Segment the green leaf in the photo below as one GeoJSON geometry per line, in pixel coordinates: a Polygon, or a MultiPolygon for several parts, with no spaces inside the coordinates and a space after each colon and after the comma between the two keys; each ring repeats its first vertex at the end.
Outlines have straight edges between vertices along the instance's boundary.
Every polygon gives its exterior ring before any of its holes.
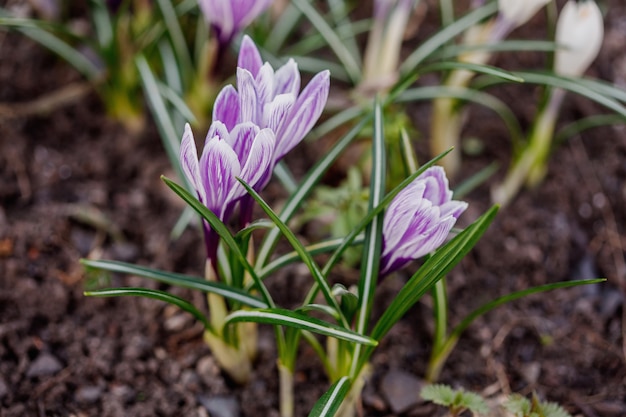
{"type": "MultiPolygon", "coordinates": [[[[309,171],[307,175],[300,184],[297,190],[286,202],[280,214],[280,219],[283,223],[289,221],[318,182],[326,171],[339,156],[357,136],[369,121],[370,116],[364,118],[339,140],[335,144],[315,166],[309,171]]],[[[265,264],[269,258],[273,249],[277,242],[280,235],[280,231],[277,227],[268,233],[259,249],[256,263],[257,267],[265,264]]]]}
{"type": "Polygon", "coordinates": [[[449,385],[437,384],[435,385],[427,385],[421,390],[420,395],[425,400],[447,407],[457,415],[464,410],[469,410],[475,414],[485,414],[489,413],[489,408],[483,398],[479,395],[475,393],[466,391],[462,389],[452,389],[449,385]]]}
{"type": "Polygon", "coordinates": [[[104,297],[135,296],[151,298],[166,302],[176,306],[185,311],[191,314],[197,319],[202,322],[206,329],[212,331],[211,325],[207,319],[194,305],[183,299],[163,291],[139,288],[126,287],[128,288],[114,288],[98,290],[86,291],[83,294],[87,296],[104,297]]]}
{"type": "Polygon", "coordinates": [[[344,328],[325,321],[286,309],[276,308],[256,310],[242,310],[234,312],[228,315],[225,322],[227,323],[246,322],[252,322],[275,325],[285,326],[308,331],[327,336],[359,344],[363,344],[369,346],[375,346],[379,343],[370,337],[359,334],[349,329],[344,328]]]}
{"type": "Polygon", "coordinates": [[[552,41],[530,40],[526,39],[524,40],[505,40],[495,43],[476,44],[474,45],[462,44],[445,46],[431,55],[432,59],[446,59],[455,58],[462,54],[471,52],[482,51],[493,53],[507,51],[515,52],[520,51],[554,52],[557,48],[557,44],[552,41]]]}
{"type": "Polygon", "coordinates": [[[402,78],[409,76],[424,60],[462,32],[478,23],[482,20],[494,14],[498,9],[497,2],[490,2],[483,6],[477,8],[456,21],[450,25],[442,29],[419,46],[400,66],[399,70],[402,78]]]}
{"type": "Polygon", "coordinates": [[[79,51],[48,30],[51,25],[35,20],[10,17],[3,9],[0,9],[0,26],[14,27],[22,33],[59,56],[72,66],[90,81],[97,81],[102,74],[101,70],[79,51]]]}
{"type": "Polygon", "coordinates": [[[188,204],[205,220],[209,223],[212,228],[220,237],[238,261],[251,276],[257,288],[266,304],[271,307],[275,306],[274,302],[266,287],[260,279],[233,237],[228,229],[220,220],[217,216],[181,186],[175,183],[162,175],[161,179],[177,194],[188,204]]]}
{"type": "Polygon", "coordinates": [[[246,188],[247,192],[251,195],[264,211],[276,225],[280,231],[298,254],[311,273],[316,283],[319,287],[328,305],[334,308],[340,315],[342,324],[347,328],[349,326],[345,318],[341,312],[340,307],[337,301],[333,296],[325,276],[321,272],[317,264],[306,250],[304,246],[290,229],[261,197],[258,193],[242,180],[238,179],[241,184],[246,188]]]}
{"type": "Polygon", "coordinates": [[[476,64],[463,62],[448,61],[446,62],[440,62],[427,65],[418,69],[418,74],[433,72],[455,70],[464,70],[493,76],[506,81],[521,83],[525,82],[523,78],[511,72],[493,66],[476,64]]]}
{"type": "MultiPolygon", "coordinates": [[[[361,334],[365,334],[368,330],[379,271],[379,265],[382,248],[383,212],[379,212],[371,221],[365,231],[365,240],[360,270],[359,289],[359,310],[357,314],[356,331],[361,334]]],[[[384,130],[384,123],[380,101],[376,99],[374,107],[374,115],[372,149],[372,163],[368,212],[373,211],[375,207],[379,206],[385,197],[386,171],[386,156],[384,130]]],[[[355,346],[350,373],[351,377],[356,377],[360,370],[359,364],[360,346],[355,346]]]]}
{"type": "Polygon", "coordinates": [[[516,116],[504,102],[489,94],[469,88],[457,87],[435,86],[429,87],[421,87],[407,90],[401,93],[396,97],[395,101],[400,103],[439,98],[453,98],[470,101],[474,102],[492,110],[502,119],[509,131],[514,141],[520,141],[523,137],[522,130],[516,116]]]}
{"type": "Polygon", "coordinates": [[[219,295],[253,308],[266,308],[269,306],[261,300],[239,289],[233,288],[219,282],[210,282],[204,279],[181,274],[173,273],[117,261],[94,260],[82,259],[81,264],[89,268],[138,276],[181,287],[219,295]]]}
{"type": "Polygon", "coordinates": [[[306,0],[292,0],[293,4],[300,9],[303,14],[308,18],[311,23],[326,40],[329,46],[343,65],[353,84],[357,83],[361,76],[361,70],[360,57],[353,55],[343,42],[340,37],[327,22],[323,16],[306,0]]]}
{"type": "Polygon", "coordinates": [[[157,2],[167,28],[167,33],[171,41],[183,79],[183,84],[188,85],[188,78],[193,72],[194,67],[184,34],[181,26],[178,20],[178,16],[174,7],[170,0],[157,0],[157,2]]]}
{"type": "Polygon", "coordinates": [[[527,83],[531,83],[550,86],[567,90],[583,96],[600,104],[610,109],[626,118],[626,108],[611,96],[606,89],[602,89],[594,88],[594,84],[590,83],[589,81],[585,82],[584,79],[570,78],[560,76],[548,73],[537,73],[531,72],[515,71],[514,73],[523,78],[527,83]]]}
{"type": "MultiPolygon", "coordinates": [[[[281,256],[269,263],[258,272],[259,277],[264,279],[274,272],[289,264],[300,260],[298,253],[294,251],[281,256]]],[[[323,253],[331,252],[340,246],[343,242],[343,238],[331,239],[333,240],[324,241],[311,245],[305,247],[306,251],[312,256],[323,253]]],[[[355,245],[359,245],[363,243],[363,235],[358,235],[351,244],[355,245]]]]}
{"type": "Polygon", "coordinates": [[[159,89],[158,83],[145,57],[141,54],[136,57],[135,62],[141,77],[142,84],[147,102],[152,112],[153,118],[157,126],[162,142],[171,165],[174,169],[178,176],[186,181],[186,177],[183,173],[179,161],[180,139],[179,135],[163,98],[159,89]]]}
{"type": "Polygon", "coordinates": [[[331,417],[335,415],[346,396],[351,386],[351,380],[345,376],[341,378],[330,387],[315,404],[308,416],[311,417],[331,417]]]}
{"type": "Polygon", "coordinates": [[[555,136],[554,141],[557,144],[561,143],[574,136],[588,129],[598,127],[610,125],[623,125],[625,122],[624,117],[616,114],[604,114],[600,115],[594,115],[577,120],[560,129],[555,136]]]}

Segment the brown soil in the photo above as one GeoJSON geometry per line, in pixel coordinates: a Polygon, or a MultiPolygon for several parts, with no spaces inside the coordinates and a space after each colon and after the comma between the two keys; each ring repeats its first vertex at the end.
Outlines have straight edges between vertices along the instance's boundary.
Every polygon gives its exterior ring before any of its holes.
{"type": "MultiPolygon", "coordinates": [[[[201,337],[202,327],[175,309],[149,299],[86,299],[81,291],[103,277],[85,277],[78,260],[82,257],[121,260],[194,275],[202,272],[202,242],[199,231],[190,227],[177,241],[168,238],[183,206],[159,180],[160,174],[174,176],[153,127],[133,138],[105,117],[96,95],[90,93],[78,102],[27,117],[0,115],[0,416],[203,416],[208,399],[236,399],[243,416],[277,416],[277,379],[272,329],[262,327],[259,358],[252,383],[239,388],[220,373],[201,337]]],[[[590,417],[626,415],[626,382],[624,320],[626,221],[626,134],[622,126],[589,130],[558,147],[551,160],[547,178],[539,188],[524,192],[500,214],[484,238],[448,279],[452,324],[486,300],[534,285],[579,278],[608,277],[605,284],[557,291],[517,301],[481,318],[466,333],[444,368],[441,381],[492,395],[509,392],[538,393],[540,397],[561,403],[573,414],[590,417]]],[[[82,79],[53,56],[17,34],[0,32],[0,103],[21,104],[82,79]]],[[[428,298],[410,311],[383,342],[373,360],[375,372],[368,389],[374,399],[365,410],[365,415],[392,415],[378,393],[385,373],[400,369],[422,377],[428,357],[432,322],[428,298]]],[[[504,128],[487,110],[472,107],[466,133],[480,139],[484,148],[478,155],[466,157],[462,179],[495,160],[507,165],[510,148],[504,128]]],[[[619,0],[612,0],[606,22],[606,44],[590,75],[626,86],[626,34],[623,29],[626,10],[619,0]]],[[[303,346],[296,387],[297,415],[305,415],[327,384],[311,350],[303,346]]],[[[515,86],[498,92],[526,123],[532,118],[537,92],[529,86],[515,86]]],[[[299,267],[292,267],[270,283],[279,302],[293,302],[286,285],[298,287],[310,282],[299,267]]],[[[603,110],[583,98],[571,96],[563,109],[562,124],[603,110]]],[[[489,183],[469,194],[470,208],[463,218],[465,225],[489,207],[489,183]]],[[[287,160],[294,166],[309,165],[317,149],[315,143],[305,144],[287,160]]],[[[496,64],[509,68],[536,63],[534,56],[502,56],[496,64]]],[[[111,276],[109,284],[168,288],[135,277],[111,276]]],[[[403,276],[385,282],[381,289],[381,306],[398,287],[403,276]]],[[[410,112],[419,127],[428,114],[428,108],[416,106],[410,112]]],[[[202,306],[203,295],[169,289],[202,306]]],[[[421,405],[402,415],[422,415],[433,410],[421,405]]]]}

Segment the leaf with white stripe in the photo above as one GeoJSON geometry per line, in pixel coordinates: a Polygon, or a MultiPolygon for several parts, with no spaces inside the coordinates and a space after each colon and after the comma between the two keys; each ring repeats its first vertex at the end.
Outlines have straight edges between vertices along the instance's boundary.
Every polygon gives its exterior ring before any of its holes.
{"type": "Polygon", "coordinates": [[[289,310],[277,308],[272,309],[250,310],[243,310],[232,313],[225,320],[226,323],[246,322],[252,322],[275,325],[280,325],[299,329],[359,344],[370,346],[375,346],[379,343],[372,338],[341,327],[328,322],[289,310]]]}

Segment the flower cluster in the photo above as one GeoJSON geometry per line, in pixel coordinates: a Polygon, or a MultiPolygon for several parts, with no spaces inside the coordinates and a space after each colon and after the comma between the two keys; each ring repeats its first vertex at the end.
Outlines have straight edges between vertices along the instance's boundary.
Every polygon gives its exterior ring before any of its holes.
{"type": "MultiPolygon", "coordinates": [[[[242,224],[250,221],[249,203],[241,200],[246,194],[244,187],[237,181],[239,177],[257,191],[263,188],[269,180],[274,166],[284,155],[301,141],[320,117],[328,96],[330,79],[328,70],[318,73],[300,93],[300,74],[296,63],[291,59],[275,72],[269,63],[264,63],[254,42],[246,36],[243,41],[238,59],[237,80],[237,90],[231,85],[225,87],[218,96],[214,105],[213,120],[206,137],[202,154],[199,160],[191,128],[187,125],[181,142],[180,159],[184,173],[197,192],[200,201],[223,221],[227,220],[233,212],[237,203],[241,203],[242,224]]],[[[215,260],[218,237],[205,224],[205,234],[208,258],[215,260]]]]}

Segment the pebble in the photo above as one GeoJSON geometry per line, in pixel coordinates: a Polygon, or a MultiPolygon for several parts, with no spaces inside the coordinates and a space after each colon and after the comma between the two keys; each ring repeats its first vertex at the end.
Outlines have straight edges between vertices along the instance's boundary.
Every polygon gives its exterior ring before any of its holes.
{"type": "Polygon", "coordinates": [[[64,367],[61,363],[57,358],[52,355],[48,353],[41,353],[33,363],[29,367],[26,373],[27,377],[38,377],[51,375],[55,374],[60,371],[64,367]]]}
{"type": "Polygon", "coordinates": [[[382,393],[394,414],[398,414],[404,412],[418,404],[422,401],[419,395],[423,385],[423,382],[412,374],[398,370],[390,370],[383,378],[381,382],[381,389],[382,393]]]}
{"type": "Polygon", "coordinates": [[[81,403],[88,404],[92,404],[98,401],[101,396],[103,391],[101,387],[97,386],[85,386],[81,387],[76,391],[75,396],[76,401],[81,403]]]}
{"type": "Polygon", "coordinates": [[[111,394],[117,398],[118,398],[120,402],[125,403],[129,403],[135,399],[135,393],[134,389],[127,385],[113,385],[110,389],[111,394]]]}
{"type": "Polygon", "coordinates": [[[236,398],[232,396],[217,396],[210,398],[203,396],[199,396],[198,400],[206,409],[211,417],[239,417],[240,413],[240,410],[238,402],[236,398]]]}

